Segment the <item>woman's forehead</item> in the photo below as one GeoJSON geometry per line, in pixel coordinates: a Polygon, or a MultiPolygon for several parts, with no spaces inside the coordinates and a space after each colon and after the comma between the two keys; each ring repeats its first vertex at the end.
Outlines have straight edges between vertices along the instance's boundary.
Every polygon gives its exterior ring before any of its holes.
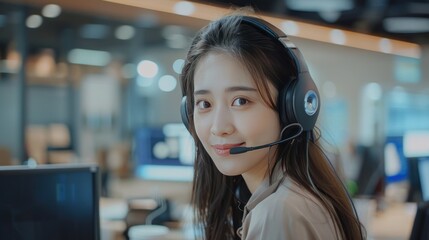
{"type": "Polygon", "coordinates": [[[239,59],[228,54],[216,52],[212,52],[204,56],[196,66],[196,70],[194,74],[194,89],[196,90],[201,87],[217,87],[233,85],[242,85],[257,88],[257,86],[253,77],[246,67],[242,63],[239,59]]]}

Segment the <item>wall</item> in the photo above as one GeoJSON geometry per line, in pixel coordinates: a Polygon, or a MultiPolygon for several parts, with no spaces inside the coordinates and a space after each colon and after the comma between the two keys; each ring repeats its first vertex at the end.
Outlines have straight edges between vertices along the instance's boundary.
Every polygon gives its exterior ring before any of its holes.
{"type": "Polygon", "coordinates": [[[19,113],[20,107],[20,101],[18,91],[18,81],[13,79],[6,80],[1,80],[0,83],[0,146],[4,146],[9,148],[12,154],[15,158],[18,156],[19,146],[21,139],[19,135],[20,121],[21,114],[19,113]]]}
{"type": "MultiPolygon", "coordinates": [[[[348,107],[347,115],[344,119],[346,128],[344,135],[351,139],[359,139],[361,110],[359,98],[364,85],[371,82],[377,82],[381,85],[383,92],[391,91],[398,84],[395,80],[393,75],[395,56],[387,54],[360,50],[331,44],[293,38],[293,40],[301,50],[307,61],[311,72],[322,94],[322,108],[329,98],[323,91],[324,83],[331,81],[336,85],[336,94],[335,98],[343,100],[348,107]]],[[[165,93],[155,89],[150,89],[141,95],[137,89],[129,88],[127,94],[136,93],[136,99],[126,101],[128,110],[121,113],[126,113],[124,124],[129,124],[131,129],[124,128],[124,132],[144,124],[151,125],[160,125],[170,122],[180,122],[179,110],[181,95],[179,82],[174,92],[165,93]],[[132,119],[133,114],[142,119],[132,119]]],[[[68,113],[67,88],[32,87],[28,91],[28,118],[30,123],[43,123],[59,121],[68,121],[68,113]]],[[[15,156],[19,142],[19,111],[19,100],[17,96],[17,82],[12,80],[4,81],[0,82],[0,145],[5,145],[11,147],[15,156]]],[[[184,58],[186,54],[186,49],[176,50],[158,47],[145,49],[139,54],[140,58],[135,62],[145,59],[155,60],[162,63],[158,77],[164,74],[169,74],[179,78],[178,74],[173,72],[171,65],[176,58],[184,58]]],[[[429,70],[423,66],[429,66],[429,47],[425,46],[423,50],[423,56],[421,61],[422,73],[422,82],[417,84],[400,84],[410,91],[423,92],[429,88],[429,70]]],[[[321,119],[333,118],[328,121],[335,121],[334,117],[325,115],[322,111],[321,119]]],[[[332,134],[336,131],[330,130],[327,135],[332,134]]]]}
{"type": "Polygon", "coordinates": [[[64,123],[69,123],[69,116],[71,111],[69,109],[69,95],[67,87],[43,86],[29,86],[27,89],[27,124],[39,124],[64,123]]]}
{"type": "MultiPolygon", "coordinates": [[[[429,52],[425,49],[421,64],[423,73],[421,83],[415,84],[410,84],[398,83],[395,79],[394,73],[395,61],[396,56],[388,54],[366,51],[329,44],[299,39],[294,42],[299,46],[307,60],[312,74],[322,94],[322,101],[330,98],[324,94],[323,84],[329,81],[333,82],[336,87],[337,98],[344,99],[349,107],[349,111],[348,124],[350,137],[357,140],[359,137],[361,113],[360,98],[361,91],[365,85],[371,82],[375,82],[380,83],[383,93],[390,91],[397,85],[402,86],[409,91],[416,92],[424,92],[424,89],[429,89],[429,77],[428,70],[423,67],[429,60],[429,52]]],[[[322,118],[330,116],[324,116],[321,112],[322,118]]]]}

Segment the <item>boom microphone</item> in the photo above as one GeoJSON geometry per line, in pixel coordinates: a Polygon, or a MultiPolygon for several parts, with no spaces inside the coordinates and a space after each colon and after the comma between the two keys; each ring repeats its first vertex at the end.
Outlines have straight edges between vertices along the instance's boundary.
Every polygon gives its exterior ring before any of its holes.
{"type": "Polygon", "coordinates": [[[239,154],[244,153],[250,151],[256,150],[277,145],[290,140],[297,137],[298,136],[302,133],[303,129],[301,125],[297,123],[293,123],[289,125],[288,125],[282,130],[281,135],[282,136],[284,131],[288,128],[294,126],[298,126],[300,129],[296,134],[287,138],[281,140],[266,144],[252,147],[235,147],[230,149],[230,154],[239,154]]]}

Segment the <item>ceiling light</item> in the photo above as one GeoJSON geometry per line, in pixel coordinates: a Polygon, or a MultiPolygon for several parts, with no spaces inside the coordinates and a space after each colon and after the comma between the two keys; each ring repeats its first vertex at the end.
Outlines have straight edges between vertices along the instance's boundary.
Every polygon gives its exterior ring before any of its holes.
{"type": "Polygon", "coordinates": [[[135,35],[135,31],[134,27],[127,25],[123,25],[117,28],[116,27],[115,33],[115,37],[121,40],[126,40],[130,39],[135,35]]]}
{"type": "MultiPolygon", "coordinates": [[[[295,8],[302,6],[307,7],[307,10],[312,8],[317,10],[314,12],[327,11],[340,11],[355,8],[354,0],[328,0],[324,1],[310,0],[284,0],[285,4],[290,5],[295,4],[295,8]]],[[[155,4],[154,1],[118,0],[103,0],[103,1],[136,7],[157,12],[163,12],[173,14],[181,14],[174,11],[180,9],[180,3],[173,1],[165,1],[165,4],[155,4]]],[[[344,33],[347,40],[344,45],[355,48],[379,52],[378,43],[380,38],[367,34],[345,31],[344,33]]],[[[330,28],[313,24],[296,21],[299,28],[299,32],[296,36],[301,38],[330,43],[329,34],[330,28]]],[[[220,7],[194,2],[190,12],[186,13],[192,12],[192,17],[198,20],[212,20],[229,13],[231,9],[224,7],[220,7]]],[[[392,48],[391,54],[415,58],[421,58],[421,47],[417,44],[404,41],[391,40],[392,48]]],[[[262,18],[282,29],[281,23],[287,19],[265,15],[261,15],[262,18]]],[[[185,1],[185,5],[191,3],[185,1]]]]}
{"type": "Polygon", "coordinates": [[[381,38],[383,39],[380,39],[379,43],[379,47],[382,52],[386,53],[390,53],[392,49],[392,45],[390,40],[385,38],[381,38]]]}
{"type": "Polygon", "coordinates": [[[336,43],[334,44],[344,45],[346,41],[346,37],[343,31],[338,29],[334,29],[330,31],[330,36],[331,42],[336,43]]]}
{"type": "Polygon", "coordinates": [[[187,16],[192,15],[195,10],[195,7],[193,3],[186,1],[178,1],[174,6],[174,12],[177,14],[187,16]]]}
{"type": "Polygon", "coordinates": [[[386,31],[394,33],[418,33],[429,32],[429,20],[428,18],[416,17],[388,17],[390,18],[385,18],[383,21],[383,26],[386,31]]]}
{"type": "Polygon", "coordinates": [[[382,89],[379,83],[373,82],[371,82],[364,86],[364,90],[367,96],[370,99],[374,101],[380,100],[382,96],[382,89]]]}
{"type": "Polygon", "coordinates": [[[36,15],[36,14],[34,15],[30,15],[26,20],[26,26],[29,28],[36,28],[40,27],[43,21],[42,17],[40,15],[36,15]]]}
{"type": "Polygon", "coordinates": [[[288,35],[296,36],[297,35],[299,31],[299,27],[298,26],[294,21],[286,20],[281,23],[281,27],[284,32],[288,35]]]}
{"type": "Polygon", "coordinates": [[[157,75],[159,69],[157,64],[155,62],[148,60],[144,60],[140,62],[139,62],[137,67],[137,71],[140,75],[141,76],[147,78],[151,78],[157,75]]]}
{"type": "Polygon", "coordinates": [[[158,82],[158,87],[159,87],[161,91],[166,92],[170,92],[174,90],[176,88],[177,84],[177,79],[174,77],[170,75],[165,75],[161,77],[158,82]]]}
{"type": "Polygon", "coordinates": [[[109,52],[103,51],[84,49],[72,49],[68,54],[68,61],[72,63],[77,64],[96,66],[105,66],[109,63],[111,59],[111,55],[109,52]]]}
{"type": "Polygon", "coordinates": [[[419,131],[415,130],[413,131],[409,131],[405,132],[403,139],[404,151],[405,156],[409,158],[426,157],[429,155],[429,145],[427,144],[429,141],[429,131],[421,130],[419,131]]]}
{"type": "Polygon", "coordinates": [[[300,11],[311,11],[315,12],[326,11],[340,11],[351,10],[354,6],[354,4],[352,0],[322,0],[324,1],[316,0],[285,0],[286,4],[290,9],[300,11]]]}
{"type": "Polygon", "coordinates": [[[55,18],[59,16],[61,12],[61,7],[59,5],[53,4],[49,4],[44,7],[43,7],[42,11],[42,15],[45,17],[50,18],[55,18]]]}
{"type": "Polygon", "coordinates": [[[173,65],[173,69],[177,74],[181,74],[183,66],[184,66],[184,62],[186,62],[182,59],[178,59],[174,61],[173,65]]]}

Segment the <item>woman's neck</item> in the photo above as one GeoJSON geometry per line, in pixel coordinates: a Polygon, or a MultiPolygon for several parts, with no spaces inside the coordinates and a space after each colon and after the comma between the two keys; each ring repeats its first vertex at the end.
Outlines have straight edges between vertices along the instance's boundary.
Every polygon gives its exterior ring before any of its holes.
{"type": "Polygon", "coordinates": [[[250,192],[253,194],[256,190],[261,184],[265,178],[268,174],[267,169],[269,168],[266,166],[262,166],[258,168],[255,168],[252,170],[242,174],[242,176],[250,192]]]}

